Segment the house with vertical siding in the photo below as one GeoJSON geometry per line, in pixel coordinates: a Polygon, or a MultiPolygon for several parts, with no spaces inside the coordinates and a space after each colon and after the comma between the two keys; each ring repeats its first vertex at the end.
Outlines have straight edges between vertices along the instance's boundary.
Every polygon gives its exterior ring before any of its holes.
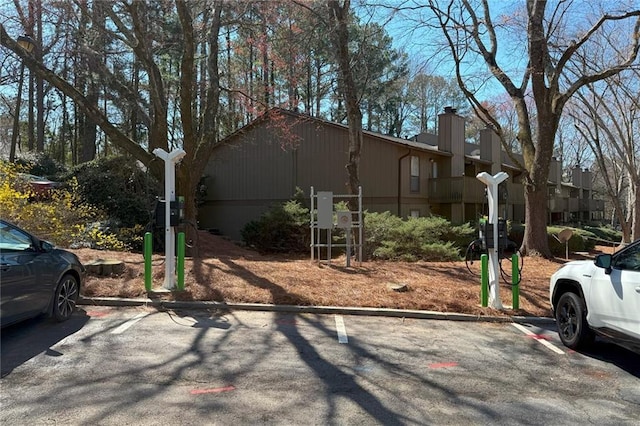
{"type": "MultiPolygon", "coordinates": [[[[316,191],[331,191],[335,194],[347,194],[348,126],[281,109],[272,109],[248,125],[226,138],[215,148],[205,172],[206,196],[198,211],[199,228],[216,230],[235,240],[240,239],[240,231],[247,222],[256,219],[272,205],[290,200],[299,187],[309,197],[311,186],[316,191]]],[[[490,129],[481,130],[480,145],[465,143],[465,122],[453,108],[447,108],[439,117],[438,135],[422,134],[410,139],[405,139],[364,131],[360,163],[360,175],[364,209],[374,213],[387,211],[403,217],[434,215],[444,216],[454,223],[473,222],[488,212],[483,184],[474,177],[483,170],[492,174],[503,170],[511,176],[501,187],[500,215],[514,221],[524,221],[524,194],[521,182],[522,174],[501,149],[497,135],[490,129]]],[[[561,182],[560,163],[554,160],[550,182],[555,201],[548,206],[564,220],[570,217],[568,207],[598,209],[593,203],[571,205],[562,202],[562,196],[584,196],[583,182],[590,181],[589,173],[580,171],[580,185],[567,186],[561,182]]]]}

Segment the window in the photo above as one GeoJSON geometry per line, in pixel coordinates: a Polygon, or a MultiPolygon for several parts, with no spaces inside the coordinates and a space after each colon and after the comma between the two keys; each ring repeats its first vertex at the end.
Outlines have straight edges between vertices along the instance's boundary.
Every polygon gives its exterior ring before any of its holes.
{"type": "Polygon", "coordinates": [[[420,188],[420,164],[418,156],[411,156],[410,170],[411,174],[410,179],[410,192],[419,192],[420,188]]]}
{"type": "Polygon", "coordinates": [[[614,261],[612,262],[612,266],[624,270],[640,271],[640,245],[636,245],[625,250],[620,252],[617,256],[614,256],[614,261]]]}
{"type": "Polygon", "coordinates": [[[5,250],[14,250],[21,251],[26,250],[30,248],[32,243],[30,237],[16,229],[11,227],[2,225],[0,229],[0,249],[5,250]]]}
{"type": "Polygon", "coordinates": [[[411,210],[410,213],[410,217],[413,218],[419,218],[420,216],[420,211],[418,210],[411,210]]]}

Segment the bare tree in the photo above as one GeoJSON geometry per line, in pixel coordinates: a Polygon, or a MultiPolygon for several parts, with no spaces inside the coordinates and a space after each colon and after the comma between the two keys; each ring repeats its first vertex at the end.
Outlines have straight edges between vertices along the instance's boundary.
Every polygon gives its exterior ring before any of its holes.
{"type": "Polygon", "coordinates": [[[427,8],[435,15],[435,24],[443,33],[453,60],[458,83],[477,114],[496,129],[504,148],[508,150],[508,142],[499,122],[479,99],[476,91],[465,74],[466,66],[478,57],[486,64],[490,72],[510,98],[518,117],[518,140],[524,160],[523,164],[526,205],[525,219],[526,225],[522,249],[525,254],[537,254],[550,257],[546,230],[547,220],[547,183],[557,130],[566,103],[581,87],[615,75],[635,63],[640,45],[640,10],[636,9],[620,13],[602,13],[584,29],[572,20],[578,4],[562,1],[550,3],[544,0],[527,0],[521,26],[526,36],[526,65],[517,81],[507,59],[502,64],[498,49],[500,35],[505,35],[505,26],[510,22],[518,22],[518,13],[510,9],[511,16],[500,16],[495,24],[488,0],[429,0],[427,8]],[[615,25],[628,33],[623,50],[611,52],[606,61],[593,64],[579,74],[574,73],[573,61],[588,58],[593,45],[615,25]],[[535,115],[525,99],[530,95],[534,98],[535,115]]]}
{"type": "Polygon", "coordinates": [[[419,132],[436,132],[438,125],[438,115],[443,111],[445,106],[455,106],[459,114],[465,116],[469,111],[466,99],[458,87],[455,79],[445,79],[443,76],[427,74],[421,72],[413,77],[410,83],[411,89],[415,96],[416,112],[413,118],[419,128],[419,132]]]}
{"type": "Polygon", "coordinates": [[[598,85],[589,84],[584,91],[578,92],[575,100],[576,108],[570,112],[578,131],[588,143],[596,158],[609,197],[614,207],[614,211],[623,231],[623,242],[627,243],[640,238],[640,145],[637,140],[640,129],[640,103],[638,96],[640,73],[636,70],[629,70],[598,85]]]}

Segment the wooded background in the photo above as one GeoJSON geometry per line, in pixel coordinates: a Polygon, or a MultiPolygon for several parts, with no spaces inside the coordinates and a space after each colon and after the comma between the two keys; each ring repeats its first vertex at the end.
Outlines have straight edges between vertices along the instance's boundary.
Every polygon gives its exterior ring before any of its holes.
{"type": "MultiPolygon", "coordinates": [[[[150,153],[156,148],[185,150],[187,154],[177,171],[179,191],[187,196],[187,218],[196,218],[195,194],[213,145],[275,106],[350,125],[350,137],[345,164],[350,173],[349,187],[356,188],[362,129],[408,138],[424,131],[435,132],[438,114],[449,104],[467,119],[468,140],[475,140],[479,129],[489,124],[500,134],[504,149],[524,154],[528,219],[524,248],[547,255],[544,211],[549,161],[552,155],[561,158],[567,170],[576,165],[593,169],[603,196],[609,200],[611,222],[622,227],[626,241],[640,237],[640,212],[639,121],[640,66],[637,57],[640,35],[640,8],[637,1],[519,1],[491,2],[479,0],[359,2],[341,1],[71,1],[15,0],[0,5],[0,153],[8,160],[40,152],[69,167],[116,155],[133,156],[162,180],[162,163],[150,153]],[[15,43],[23,34],[33,39],[36,47],[30,54],[15,43]],[[528,206],[537,206],[535,215],[528,206]]],[[[297,143],[282,129],[283,150],[297,143]]]]}

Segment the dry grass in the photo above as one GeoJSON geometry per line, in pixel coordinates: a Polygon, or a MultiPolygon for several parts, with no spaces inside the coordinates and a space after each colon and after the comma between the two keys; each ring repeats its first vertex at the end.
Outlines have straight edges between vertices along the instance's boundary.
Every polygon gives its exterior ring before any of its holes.
{"type": "MultiPolygon", "coordinates": [[[[333,259],[331,264],[311,262],[308,258],[289,258],[285,256],[263,256],[201,230],[198,241],[199,256],[185,260],[185,291],[169,293],[163,297],[173,300],[196,300],[297,305],[368,307],[391,308],[463,313],[478,315],[520,315],[549,316],[548,290],[549,276],[566,260],[525,257],[520,286],[520,309],[500,311],[480,306],[479,261],[471,265],[473,275],[464,262],[364,262],[360,267],[353,261],[351,267],[346,267],[346,258],[333,259]],[[389,284],[407,284],[408,292],[398,292],[389,288],[389,284]]],[[[125,262],[125,272],[119,276],[105,277],[87,276],[83,293],[85,297],[147,297],[144,286],[144,262],[142,254],[79,249],[74,251],[84,263],[97,259],[117,259],[125,262]]],[[[153,255],[154,288],[161,288],[164,277],[163,255],[153,255]]],[[[503,304],[510,306],[512,302],[511,285],[501,281],[500,293],[503,304]]],[[[505,261],[504,267],[510,274],[511,266],[505,261]]],[[[603,251],[611,249],[597,247],[603,251]]]]}

